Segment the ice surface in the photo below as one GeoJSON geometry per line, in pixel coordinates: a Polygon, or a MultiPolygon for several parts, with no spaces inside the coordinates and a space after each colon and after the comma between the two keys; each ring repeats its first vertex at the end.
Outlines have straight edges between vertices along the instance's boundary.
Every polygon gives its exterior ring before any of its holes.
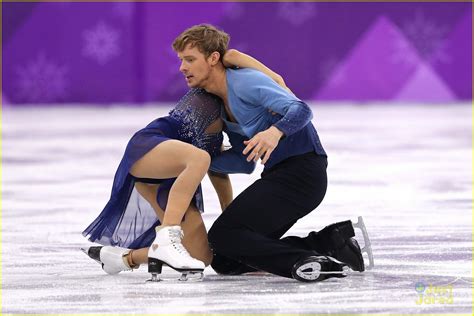
{"type": "MultiPolygon", "coordinates": [[[[346,104],[326,106],[313,104],[314,121],[329,157],[329,185],[326,197],[318,209],[297,223],[288,233],[302,235],[336,221],[363,216],[372,241],[376,265],[375,270],[313,284],[307,284],[271,275],[219,276],[210,268],[206,269],[204,282],[184,283],[174,280],[179,276],[171,270],[165,270],[166,281],[149,285],[143,282],[150,277],[145,267],[115,276],[106,275],[97,264],[82,253],[79,247],[89,245],[80,233],[101,211],[110,193],[113,174],[129,138],[133,132],[168,110],[162,107],[123,108],[7,108],[3,110],[2,249],[2,313],[224,313],[472,313],[472,172],[471,105],[467,104],[438,106],[408,105],[357,105],[346,104]],[[434,286],[451,292],[438,293],[438,301],[430,304],[416,304],[419,296],[414,287],[418,283],[434,286]],[[449,299],[442,304],[440,298],[449,299]]],[[[203,215],[208,229],[219,213],[217,198],[207,178],[203,182],[206,211],[203,215]]],[[[232,176],[236,194],[260,176],[258,170],[252,175],[232,176]]]]}

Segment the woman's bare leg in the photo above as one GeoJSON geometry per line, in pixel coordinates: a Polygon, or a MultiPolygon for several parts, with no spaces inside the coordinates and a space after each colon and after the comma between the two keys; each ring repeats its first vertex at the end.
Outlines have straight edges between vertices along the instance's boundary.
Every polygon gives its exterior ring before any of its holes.
{"type": "MultiPolygon", "coordinates": [[[[189,206],[185,214],[185,221],[180,224],[184,233],[183,244],[190,254],[193,257],[204,262],[207,267],[212,262],[212,252],[209,247],[206,229],[201,216],[194,206],[189,206]]],[[[140,194],[148,201],[155,211],[161,223],[165,214],[165,212],[161,209],[156,200],[158,185],[150,185],[142,183],[136,183],[135,187],[140,194]]],[[[140,265],[148,262],[148,247],[132,251],[130,261],[131,263],[140,265]]]]}
{"type": "Polygon", "coordinates": [[[209,167],[210,161],[210,157],[208,153],[189,144],[175,140],[169,140],[158,145],[146,154],[133,165],[130,172],[134,177],[162,179],[177,177],[170,191],[165,214],[161,222],[163,226],[169,226],[180,225],[184,215],[188,208],[193,196],[209,167]]]}

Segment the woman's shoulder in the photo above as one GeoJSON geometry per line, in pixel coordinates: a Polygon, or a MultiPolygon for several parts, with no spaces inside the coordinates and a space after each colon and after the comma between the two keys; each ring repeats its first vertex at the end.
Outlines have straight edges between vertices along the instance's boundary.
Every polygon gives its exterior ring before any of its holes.
{"type": "Polygon", "coordinates": [[[221,102],[221,99],[217,96],[213,94],[208,92],[205,90],[201,88],[192,88],[182,97],[185,98],[195,98],[205,100],[207,100],[211,102],[215,102],[217,103],[221,102]]]}
{"type": "Polygon", "coordinates": [[[215,95],[207,92],[204,89],[196,88],[190,90],[180,99],[176,105],[170,112],[170,116],[177,118],[178,117],[184,118],[182,117],[194,118],[198,117],[201,119],[206,118],[206,120],[213,120],[220,116],[221,108],[223,104],[222,100],[215,95]]]}
{"type": "Polygon", "coordinates": [[[213,94],[207,92],[203,89],[199,88],[193,88],[188,91],[178,102],[174,108],[187,108],[192,109],[196,111],[200,110],[213,109],[219,108],[223,103],[221,99],[217,96],[213,94]]]}

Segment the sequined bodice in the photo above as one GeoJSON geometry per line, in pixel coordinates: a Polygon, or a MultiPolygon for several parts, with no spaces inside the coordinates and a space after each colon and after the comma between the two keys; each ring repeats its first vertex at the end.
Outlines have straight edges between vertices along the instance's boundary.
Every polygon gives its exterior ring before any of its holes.
{"type": "Polygon", "coordinates": [[[179,122],[178,135],[179,140],[186,142],[206,151],[212,156],[217,155],[220,151],[223,138],[222,132],[214,133],[207,133],[206,130],[213,122],[220,118],[222,103],[221,99],[216,96],[209,93],[202,89],[191,89],[177,104],[175,108],[169,112],[169,116],[179,122]]]}

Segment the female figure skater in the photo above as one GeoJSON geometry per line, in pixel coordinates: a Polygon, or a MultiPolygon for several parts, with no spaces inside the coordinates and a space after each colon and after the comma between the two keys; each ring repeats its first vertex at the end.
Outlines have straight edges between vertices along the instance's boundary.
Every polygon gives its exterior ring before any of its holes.
{"type": "MultiPolygon", "coordinates": [[[[206,230],[200,212],[204,211],[200,183],[208,170],[211,158],[221,152],[223,123],[220,118],[222,106],[221,99],[200,89],[191,89],[178,103],[168,116],[156,119],[133,136],[127,146],[121,162],[115,175],[111,197],[101,214],[84,230],[83,235],[88,236],[90,241],[99,243],[106,246],[94,246],[83,250],[92,258],[102,264],[104,271],[110,274],[133,269],[147,262],[154,281],[160,272],[163,263],[183,273],[184,278],[189,273],[201,273],[212,260],[212,252],[209,247],[206,230]],[[153,209],[153,213],[147,212],[146,204],[139,202],[142,196],[153,209]]],[[[213,55],[207,57],[206,62],[212,66],[221,62],[227,67],[252,67],[267,74],[283,87],[287,88],[281,76],[275,73],[252,57],[234,50],[222,51],[217,50],[220,56],[213,55]]],[[[227,185],[225,190],[219,190],[219,178],[210,174],[211,180],[216,188],[222,209],[232,201],[232,192],[227,185]]]]}

